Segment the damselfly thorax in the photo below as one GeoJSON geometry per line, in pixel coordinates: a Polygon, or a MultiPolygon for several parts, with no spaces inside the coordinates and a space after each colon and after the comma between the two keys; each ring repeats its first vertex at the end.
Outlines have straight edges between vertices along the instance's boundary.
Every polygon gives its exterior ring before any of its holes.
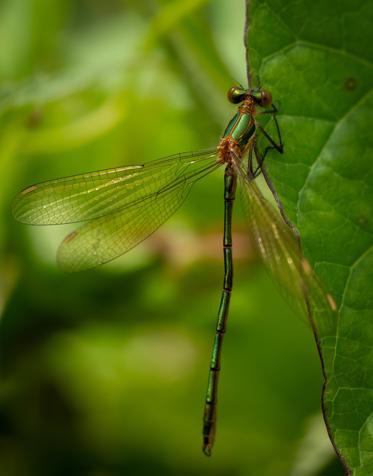
{"type": "Polygon", "coordinates": [[[218,161],[223,164],[225,163],[231,166],[233,161],[240,159],[245,156],[248,151],[252,149],[256,134],[256,123],[255,118],[257,105],[265,105],[270,104],[272,99],[270,93],[264,90],[260,91],[259,96],[255,91],[244,90],[234,87],[229,90],[227,95],[230,102],[240,104],[236,113],[228,124],[225,130],[218,146],[218,161]]]}

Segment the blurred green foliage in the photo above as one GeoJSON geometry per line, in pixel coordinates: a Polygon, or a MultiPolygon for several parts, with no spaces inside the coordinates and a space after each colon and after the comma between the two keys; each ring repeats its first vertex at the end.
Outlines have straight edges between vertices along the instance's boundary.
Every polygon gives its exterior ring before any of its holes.
{"type": "Polygon", "coordinates": [[[0,296],[0,447],[1,475],[207,475],[230,475],[297,476],[315,475],[329,464],[328,475],[341,474],[320,419],[319,399],[322,377],[315,345],[310,330],[293,316],[256,261],[246,234],[246,227],[237,206],[235,229],[236,276],[229,328],[224,349],[217,442],[212,459],[207,459],[201,452],[202,413],[209,358],[222,279],[222,176],[220,172],[198,184],[182,209],[164,228],[126,256],[96,270],[72,275],[62,274],[55,265],[55,249],[70,227],[27,228],[14,222],[10,214],[11,198],[21,187],[50,178],[128,163],[138,163],[182,151],[214,146],[232,113],[224,94],[233,81],[245,82],[245,55],[242,42],[244,6],[240,0],[215,2],[184,0],[175,1],[85,0],[4,0],[0,6],[0,61],[0,177],[0,251],[1,255],[0,296]]]}

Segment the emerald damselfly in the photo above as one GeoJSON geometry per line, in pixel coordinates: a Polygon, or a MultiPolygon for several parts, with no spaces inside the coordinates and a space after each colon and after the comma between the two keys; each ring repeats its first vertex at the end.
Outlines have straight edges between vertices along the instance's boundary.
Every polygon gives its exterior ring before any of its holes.
{"type": "Polygon", "coordinates": [[[84,222],[79,228],[68,235],[60,245],[57,255],[59,265],[66,271],[81,271],[108,262],[129,251],[158,229],[183,204],[195,182],[224,166],[224,234],[223,238],[224,278],[210,365],[203,420],[203,451],[209,456],[215,439],[217,396],[223,338],[225,333],[233,282],[232,231],[232,215],[237,185],[239,181],[244,205],[257,247],[265,265],[291,305],[310,320],[315,335],[333,325],[336,306],[331,296],[324,292],[319,280],[306,259],[302,255],[296,230],[285,216],[281,202],[270,181],[263,162],[268,152],[273,150],[283,154],[283,145],[271,94],[262,88],[246,88],[235,86],[228,91],[228,101],[238,105],[238,110],[229,123],[217,147],[196,152],[181,153],[141,165],[130,165],[51,180],[27,187],[16,196],[13,203],[13,212],[16,219],[24,223],[36,225],[51,225],[84,222]],[[279,207],[279,212],[262,194],[254,179],[262,173],[279,207]],[[256,119],[260,115],[270,115],[274,122],[277,136],[276,142],[256,119]],[[257,138],[261,135],[267,143],[265,150],[259,150],[257,138]],[[323,319],[314,319],[315,313],[322,314],[323,319]]]}

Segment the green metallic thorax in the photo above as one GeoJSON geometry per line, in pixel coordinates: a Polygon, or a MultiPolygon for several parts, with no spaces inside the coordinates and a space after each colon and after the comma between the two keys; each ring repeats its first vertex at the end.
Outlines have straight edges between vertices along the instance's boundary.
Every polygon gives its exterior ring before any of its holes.
{"type": "Polygon", "coordinates": [[[255,122],[250,114],[246,112],[238,111],[229,123],[223,134],[223,138],[230,136],[238,143],[241,149],[244,148],[251,138],[252,138],[256,131],[255,122]]]}

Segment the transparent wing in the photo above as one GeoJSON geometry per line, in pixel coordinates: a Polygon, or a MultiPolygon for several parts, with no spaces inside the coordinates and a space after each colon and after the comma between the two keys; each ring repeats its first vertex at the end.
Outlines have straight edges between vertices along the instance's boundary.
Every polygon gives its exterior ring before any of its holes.
{"type": "Polygon", "coordinates": [[[207,167],[201,168],[201,164],[193,164],[188,174],[184,174],[175,182],[160,189],[156,192],[136,201],[113,213],[95,219],[85,224],[77,230],[68,235],[61,244],[58,251],[58,263],[64,271],[78,271],[94,267],[107,262],[125,253],[134,247],[155,231],[160,226],[178,209],[187,196],[193,184],[205,175],[218,168],[220,164],[215,161],[207,167]]]}
{"type": "Polygon", "coordinates": [[[336,325],[336,306],[334,300],[329,294],[325,293],[317,276],[306,259],[302,255],[295,237],[291,230],[274,207],[263,196],[254,180],[248,178],[244,163],[236,156],[234,161],[240,181],[243,203],[258,250],[269,273],[290,305],[299,313],[310,321],[313,328],[317,328],[319,336],[329,336],[334,334],[336,325]]]}
{"type": "Polygon", "coordinates": [[[78,222],[95,219],[122,209],[132,203],[139,201],[155,193],[167,185],[188,175],[190,171],[206,168],[216,160],[216,148],[203,151],[174,155],[142,165],[133,165],[92,172],[48,181],[28,187],[19,193],[15,198],[12,205],[14,215],[17,220],[29,224],[60,224],[78,222]]]}

